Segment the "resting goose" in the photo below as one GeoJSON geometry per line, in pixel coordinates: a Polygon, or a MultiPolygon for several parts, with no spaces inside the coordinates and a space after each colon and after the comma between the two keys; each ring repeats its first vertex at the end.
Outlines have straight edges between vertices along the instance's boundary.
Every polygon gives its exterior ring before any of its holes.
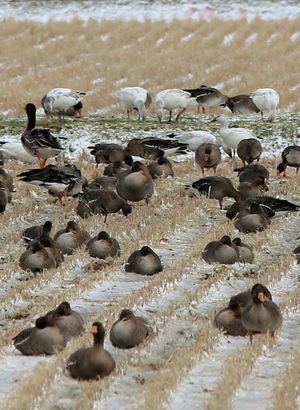
{"type": "Polygon", "coordinates": [[[8,203],[11,202],[11,196],[10,192],[5,184],[1,181],[0,182],[0,213],[3,213],[6,209],[8,203]]]}
{"type": "Polygon", "coordinates": [[[228,307],[223,309],[217,313],[214,319],[214,325],[219,328],[223,330],[227,335],[236,336],[247,336],[247,330],[242,326],[241,319],[241,307],[236,303],[229,303],[228,307]]]}
{"type": "Polygon", "coordinates": [[[110,340],[113,346],[124,349],[132,348],[138,345],[144,341],[154,330],[149,326],[145,320],[140,317],[134,315],[132,311],[128,309],[123,309],[120,314],[118,319],[112,326],[110,333],[110,340]]]}
{"type": "Polygon", "coordinates": [[[260,112],[259,108],[257,107],[250,96],[251,95],[236,95],[238,96],[231,97],[227,99],[228,100],[221,104],[219,104],[223,107],[228,107],[231,111],[232,113],[246,115],[260,112]]]}
{"type": "Polygon", "coordinates": [[[262,120],[264,120],[264,116],[266,113],[270,113],[270,116],[269,121],[273,121],[276,113],[277,107],[279,103],[279,95],[274,89],[268,88],[261,88],[263,89],[258,89],[251,93],[250,96],[254,103],[260,111],[261,113],[262,120]]]}
{"type": "Polygon", "coordinates": [[[240,197],[242,201],[252,197],[260,196],[264,195],[264,191],[268,191],[268,187],[267,187],[265,178],[260,176],[259,176],[252,182],[243,182],[238,186],[238,190],[240,194],[240,197]]]}
{"type": "Polygon", "coordinates": [[[115,369],[115,362],[109,352],[104,349],[105,330],[103,326],[99,321],[92,324],[92,332],[94,340],[93,346],[88,348],[82,348],[76,351],[68,358],[66,367],[72,377],[77,379],[88,380],[93,380],[107,376],[115,369]]]}
{"type": "Polygon", "coordinates": [[[61,229],[54,235],[54,239],[61,249],[63,253],[68,255],[73,254],[74,250],[78,248],[89,241],[90,237],[89,233],[85,230],[81,229],[79,225],[74,221],[69,221],[65,229],[61,229]]]}
{"type": "Polygon", "coordinates": [[[56,157],[63,149],[56,137],[51,134],[48,129],[35,128],[36,120],[36,108],[34,104],[28,103],[25,108],[28,119],[27,126],[21,136],[21,141],[25,150],[31,155],[37,158],[40,166],[40,168],[44,168],[48,158],[56,157]]]}
{"type": "Polygon", "coordinates": [[[204,143],[210,143],[219,145],[217,142],[217,138],[211,133],[207,131],[195,130],[197,131],[187,131],[177,135],[173,133],[167,135],[168,138],[173,138],[180,142],[184,144],[187,144],[189,146],[187,148],[191,151],[196,151],[199,146],[200,145],[204,143]]]}
{"type": "Polygon", "coordinates": [[[282,158],[282,162],[277,166],[277,176],[282,175],[286,178],[286,170],[287,166],[293,167],[296,168],[296,173],[297,175],[300,165],[300,146],[294,145],[285,148],[281,154],[282,158]]]}
{"type": "Polygon", "coordinates": [[[36,162],[36,159],[24,149],[23,145],[20,140],[15,142],[11,141],[0,141],[0,151],[2,155],[3,153],[4,158],[13,159],[26,163],[32,164],[36,162]]]}
{"type": "Polygon", "coordinates": [[[150,173],[153,179],[155,179],[162,176],[162,177],[166,178],[169,176],[173,177],[174,173],[171,162],[166,158],[164,157],[159,157],[157,161],[152,163],[147,166],[150,173]]]}
{"type": "Polygon", "coordinates": [[[225,235],[219,240],[213,241],[208,243],[202,253],[202,257],[206,262],[210,264],[214,263],[229,264],[233,264],[239,261],[239,255],[237,245],[233,244],[229,236],[225,235]]]}
{"type": "Polygon", "coordinates": [[[22,231],[22,238],[27,244],[34,240],[39,238],[43,235],[50,235],[52,228],[52,222],[47,220],[44,224],[40,225],[35,225],[27,228],[22,231]]]}
{"type": "Polygon", "coordinates": [[[128,155],[122,146],[118,144],[112,143],[98,143],[93,146],[89,146],[88,148],[91,149],[91,155],[94,155],[97,166],[101,163],[107,164],[111,164],[118,163],[123,161],[128,160],[128,155]]]}
{"type": "Polygon", "coordinates": [[[38,273],[46,269],[56,268],[58,266],[58,262],[56,258],[51,253],[47,251],[46,247],[38,240],[31,244],[30,248],[26,249],[20,257],[19,262],[20,267],[24,270],[30,270],[34,273],[38,273]]]}
{"type": "Polygon", "coordinates": [[[48,120],[55,115],[59,116],[57,117],[60,122],[64,116],[74,116],[77,114],[81,117],[82,101],[82,96],[86,94],[72,89],[66,88],[56,88],[51,90],[42,98],[41,103],[45,113],[48,120]]]}
{"type": "MultiPolygon", "coordinates": [[[[238,293],[238,294],[231,297],[230,300],[229,304],[235,303],[239,305],[242,309],[242,310],[250,303],[252,303],[252,293],[251,289],[246,291],[245,291],[238,293]]],[[[261,285],[262,290],[263,289],[265,296],[268,300],[272,300],[272,295],[271,293],[265,286],[261,285]]]]}
{"type": "Polygon", "coordinates": [[[128,121],[133,110],[136,110],[138,113],[138,119],[142,118],[144,122],[146,119],[146,112],[150,105],[152,101],[151,97],[147,90],[141,87],[128,87],[120,89],[117,93],[117,95],[123,105],[127,111],[128,121]]]}
{"type": "Polygon", "coordinates": [[[197,149],[195,153],[195,160],[199,167],[201,168],[203,177],[204,177],[204,168],[208,169],[212,168],[214,172],[215,175],[217,167],[221,161],[221,152],[218,146],[214,144],[208,143],[202,143],[197,149]]]}
{"type": "Polygon", "coordinates": [[[114,258],[112,257],[120,256],[120,247],[118,241],[114,238],[109,236],[107,232],[101,231],[94,237],[88,241],[86,247],[90,256],[95,258],[104,259],[109,257],[114,258]]]}
{"type": "Polygon", "coordinates": [[[235,220],[234,225],[240,232],[245,233],[252,233],[265,230],[270,223],[269,219],[261,206],[257,202],[252,202],[249,208],[244,209],[240,211],[235,220]]]}
{"type": "Polygon", "coordinates": [[[242,242],[241,238],[237,237],[232,240],[232,243],[237,246],[239,257],[240,262],[245,263],[252,263],[254,259],[254,255],[252,250],[251,247],[246,244],[242,242]]]}
{"type": "Polygon", "coordinates": [[[244,139],[240,141],[237,147],[237,153],[238,157],[242,160],[243,164],[243,165],[250,164],[255,160],[258,162],[262,153],[262,147],[260,141],[255,138],[250,138],[248,139],[244,139]]]}
{"type": "Polygon", "coordinates": [[[144,275],[152,275],[161,272],[163,269],[160,258],[151,248],[147,246],[143,246],[140,250],[133,252],[128,259],[125,265],[125,272],[133,272],[144,275]]]}
{"type": "Polygon", "coordinates": [[[167,89],[158,93],[156,97],[156,112],[160,123],[162,122],[163,110],[169,111],[169,122],[171,122],[172,115],[172,111],[178,109],[180,110],[177,115],[175,121],[177,122],[182,114],[191,103],[195,102],[195,97],[192,97],[191,93],[184,91],[180,89],[167,89]]]}

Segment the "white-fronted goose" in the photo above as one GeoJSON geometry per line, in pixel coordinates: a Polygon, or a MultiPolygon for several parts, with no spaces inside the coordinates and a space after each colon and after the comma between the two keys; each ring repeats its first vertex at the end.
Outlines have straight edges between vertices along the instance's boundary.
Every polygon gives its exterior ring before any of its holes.
{"type": "Polygon", "coordinates": [[[251,95],[238,95],[233,97],[229,97],[228,100],[221,104],[220,105],[224,107],[228,107],[234,115],[235,114],[239,114],[246,115],[260,112],[259,108],[257,107],[250,96],[251,95]]]}
{"type": "Polygon", "coordinates": [[[300,165],[300,146],[294,145],[285,148],[281,154],[282,158],[282,162],[277,166],[277,176],[282,175],[286,178],[286,170],[287,166],[293,167],[296,168],[296,173],[297,175],[300,165]]]}
{"type": "Polygon", "coordinates": [[[148,275],[152,275],[156,273],[161,272],[163,269],[160,258],[151,248],[147,246],[143,246],[140,250],[133,252],[128,259],[127,263],[125,265],[125,272],[134,272],[139,274],[148,275]]]}
{"type": "Polygon", "coordinates": [[[247,208],[239,212],[235,221],[234,220],[234,225],[240,232],[247,233],[262,231],[266,229],[270,223],[269,219],[263,209],[258,203],[252,202],[249,209],[247,208]]]}
{"type": "Polygon", "coordinates": [[[221,152],[218,146],[214,144],[208,143],[202,143],[197,149],[195,153],[195,160],[198,165],[201,168],[203,177],[204,175],[204,168],[208,169],[212,168],[214,172],[215,175],[218,164],[221,162],[221,152]]]}
{"type": "Polygon", "coordinates": [[[214,263],[229,264],[233,264],[239,261],[239,257],[237,245],[233,244],[229,236],[225,234],[220,240],[209,242],[206,246],[202,253],[202,257],[206,262],[211,264],[214,263]]]}
{"type": "Polygon", "coordinates": [[[237,237],[232,240],[232,243],[236,245],[238,249],[239,257],[240,262],[247,263],[252,263],[254,259],[254,255],[252,250],[251,247],[243,242],[242,242],[241,238],[237,237]]]}
{"type": "Polygon", "coordinates": [[[238,303],[230,303],[228,307],[223,309],[217,313],[214,319],[214,325],[219,328],[223,330],[226,334],[234,336],[247,336],[247,330],[243,326],[241,322],[241,309],[238,303]]]}
{"type": "Polygon", "coordinates": [[[162,177],[166,178],[169,176],[174,176],[174,173],[171,162],[166,158],[164,157],[160,157],[157,161],[152,163],[147,166],[151,175],[154,180],[158,177],[162,177]]]}
{"type": "Polygon", "coordinates": [[[239,142],[238,146],[237,147],[237,153],[238,157],[242,160],[243,164],[243,165],[250,164],[255,160],[258,162],[262,153],[262,147],[260,141],[255,138],[248,138],[250,139],[245,139],[239,142]]]}
{"type": "Polygon", "coordinates": [[[268,180],[270,175],[268,169],[264,166],[260,164],[251,164],[240,168],[235,168],[234,171],[238,173],[239,181],[240,183],[245,182],[251,182],[249,183],[256,181],[258,177],[262,177],[268,180]]]}
{"type": "Polygon", "coordinates": [[[74,221],[69,221],[65,229],[60,230],[54,235],[54,239],[61,249],[63,253],[68,255],[72,254],[74,250],[78,248],[87,242],[90,238],[89,233],[85,230],[81,229],[79,225],[74,221]]]}
{"type": "Polygon", "coordinates": [[[109,236],[107,232],[101,231],[87,243],[86,247],[89,253],[89,255],[95,258],[104,259],[111,257],[120,256],[120,247],[118,241],[114,238],[109,236]]]}

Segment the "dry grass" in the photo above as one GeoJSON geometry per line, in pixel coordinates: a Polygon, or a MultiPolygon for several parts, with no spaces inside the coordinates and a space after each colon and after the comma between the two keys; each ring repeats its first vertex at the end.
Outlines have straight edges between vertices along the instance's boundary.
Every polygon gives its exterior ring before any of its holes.
{"type": "Polygon", "coordinates": [[[0,111],[10,114],[22,114],[25,102],[31,101],[38,105],[46,91],[55,87],[69,87],[86,91],[84,113],[90,113],[102,108],[113,112],[120,109],[118,101],[113,93],[122,86],[141,85],[148,89],[153,96],[162,89],[192,87],[202,84],[217,85],[228,95],[247,93],[257,88],[268,87],[277,89],[281,98],[281,109],[300,110],[300,104],[298,96],[299,88],[298,66],[294,63],[300,58],[300,38],[290,39],[291,35],[298,30],[300,20],[262,21],[258,19],[249,22],[245,20],[233,21],[212,20],[199,22],[193,21],[154,22],[94,21],[50,22],[46,24],[8,19],[1,23],[0,30],[1,39],[0,52],[2,56],[0,92],[2,96],[0,111]],[[233,38],[228,42],[224,42],[224,38],[234,32],[233,38]]]}

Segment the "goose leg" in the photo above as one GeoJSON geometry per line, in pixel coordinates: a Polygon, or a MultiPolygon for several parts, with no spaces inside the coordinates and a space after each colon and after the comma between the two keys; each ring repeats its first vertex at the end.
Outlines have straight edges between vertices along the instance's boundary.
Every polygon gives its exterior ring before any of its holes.
{"type": "Polygon", "coordinates": [[[298,173],[299,167],[296,167],[296,176],[298,173]]]}
{"type": "Polygon", "coordinates": [[[129,122],[130,119],[130,109],[127,109],[127,118],[129,122]]]}
{"type": "Polygon", "coordinates": [[[65,190],[62,198],[61,199],[61,203],[63,206],[67,206],[72,200],[69,196],[68,198],[67,191],[65,190]]]}
{"type": "Polygon", "coordinates": [[[36,156],[38,160],[39,166],[41,169],[45,168],[46,160],[42,158],[38,152],[37,151],[36,156]]]}
{"type": "Polygon", "coordinates": [[[205,108],[206,107],[202,106],[202,113],[205,114],[205,108]]]}
{"type": "Polygon", "coordinates": [[[182,114],[186,109],[187,108],[184,108],[180,111],[179,112],[176,117],[175,121],[178,122],[179,119],[182,114]]]}
{"type": "Polygon", "coordinates": [[[203,178],[204,176],[204,169],[205,168],[201,167],[203,178]]]}
{"type": "Polygon", "coordinates": [[[223,209],[222,206],[222,199],[219,199],[219,203],[221,211],[223,209]]]}
{"type": "Polygon", "coordinates": [[[169,112],[169,117],[168,122],[171,123],[172,113],[171,109],[169,112]]]}

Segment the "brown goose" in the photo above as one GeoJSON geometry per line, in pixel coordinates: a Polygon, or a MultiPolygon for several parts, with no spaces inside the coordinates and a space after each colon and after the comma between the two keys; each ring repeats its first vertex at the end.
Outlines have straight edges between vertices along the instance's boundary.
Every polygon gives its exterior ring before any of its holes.
{"type": "Polygon", "coordinates": [[[11,202],[11,195],[6,185],[1,180],[0,182],[0,213],[2,213],[4,212],[6,208],[8,203],[11,202]]]}
{"type": "Polygon", "coordinates": [[[110,333],[110,340],[113,346],[120,348],[126,349],[131,348],[138,345],[144,341],[148,335],[152,333],[153,329],[148,325],[145,320],[140,317],[134,315],[132,311],[128,309],[125,309],[120,312],[119,318],[112,326],[110,333]]]}
{"type": "Polygon", "coordinates": [[[148,169],[153,179],[155,179],[162,176],[162,177],[166,178],[169,176],[174,176],[174,173],[171,162],[166,158],[164,157],[160,157],[157,161],[148,165],[148,169]]]}
{"type": "Polygon", "coordinates": [[[110,237],[107,232],[101,231],[98,235],[89,240],[86,247],[90,255],[95,258],[104,259],[111,257],[120,256],[120,247],[118,241],[114,238],[110,237]]]}
{"type": "Polygon", "coordinates": [[[96,166],[97,166],[101,163],[108,164],[125,161],[124,160],[127,154],[126,153],[121,145],[112,143],[102,143],[92,146],[87,147],[91,150],[91,154],[95,156],[96,166]]]}
{"type": "Polygon", "coordinates": [[[2,168],[0,168],[0,181],[4,183],[9,191],[12,192],[14,191],[14,187],[13,180],[12,176],[6,171],[2,168]]]}
{"type": "MultiPolygon", "coordinates": [[[[251,288],[250,290],[244,291],[238,294],[231,297],[229,304],[234,303],[238,304],[242,309],[246,307],[249,303],[252,303],[252,295],[251,288]]],[[[265,286],[261,285],[264,292],[265,296],[268,300],[272,300],[272,297],[271,293],[265,286]]]]}
{"type": "Polygon", "coordinates": [[[61,249],[63,253],[68,255],[72,254],[74,250],[78,248],[87,242],[91,238],[87,231],[81,229],[79,225],[74,221],[69,221],[65,229],[61,229],[54,235],[54,239],[61,249]]]}
{"type": "Polygon", "coordinates": [[[265,191],[268,191],[268,188],[265,177],[259,176],[257,179],[252,182],[243,182],[238,186],[238,190],[240,194],[240,197],[242,201],[252,197],[261,196],[263,195],[265,191]]]}
{"type": "Polygon", "coordinates": [[[204,176],[204,168],[208,169],[213,168],[214,174],[216,174],[216,170],[218,165],[221,161],[221,152],[219,148],[216,144],[208,143],[202,143],[197,149],[195,153],[195,160],[199,167],[201,168],[203,176],[204,176]]]}
{"type": "Polygon", "coordinates": [[[124,161],[118,161],[107,165],[104,170],[103,173],[104,176],[119,177],[123,171],[128,171],[131,167],[133,163],[133,160],[131,156],[129,156],[124,159],[124,161]]]}
{"type": "Polygon", "coordinates": [[[127,147],[127,151],[130,155],[142,157],[142,158],[147,159],[155,160],[163,156],[164,155],[164,151],[156,147],[146,145],[142,139],[134,138],[128,142],[127,147]]]}
{"type": "Polygon", "coordinates": [[[270,223],[270,221],[263,209],[258,203],[252,202],[250,208],[242,210],[237,216],[236,220],[234,221],[234,225],[240,232],[247,233],[262,231],[266,229],[270,223]]]}
{"type": "Polygon", "coordinates": [[[220,104],[220,105],[224,107],[228,107],[231,111],[232,113],[246,115],[260,112],[259,108],[257,107],[250,96],[251,95],[238,95],[233,97],[229,97],[224,103],[220,104]]]}
{"type": "Polygon", "coordinates": [[[50,235],[52,228],[52,223],[51,221],[47,221],[42,225],[35,225],[27,228],[22,231],[22,238],[26,243],[30,243],[31,241],[39,238],[43,235],[50,235]]]}
{"type": "Polygon", "coordinates": [[[144,246],[139,250],[133,252],[128,259],[127,263],[125,265],[125,272],[134,272],[139,274],[148,275],[152,275],[156,273],[161,272],[163,269],[159,256],[148,246],[144,246]]]}
{"type": "Polygon", "coordinates": [[[237,154],[242,161],[244,166],[246,164],[251,164],[255,159],[258,162],[262,153],[262,147],[260,141],[255,138],[251,138],[240,141],[237,147],[237,154]]]}
{"type": "Polygon", "coordinates": [[[153,180],[148,169],[146,165],[136,160],[132,166],[130,172],[124,172],[119,178],[116,185],[116,188],[118,195],[126,200],[135,202],[139,201],[144,200],[148,202],[152,195],[154,191],[154,187],[153,180]]]}
{"type": "Polygon", "coordinates": [[[286,170],[287,166],[293,167],[296,168],[296,173],[297,175],[300,165],[300,146],[294,145],[285,148],[281,154],[282,158],[282,162],[277,166],[277,176],[282,175],[286,178],[286,170]]]}
{"type": "Polygon", "coordinates": [[[202,108],[203,113],[205,113],[205,107],[210,107],[214,106],[219,105],[224,102],[229,98],[217,89],[212,87],[204,86],[206,85],[202,85],[197,89],[187,89],[183,90],[186,91],[190,93],[192,97],[195,97],[199,107],[200,105],[202,108]]]}
{"type": "Polygon", "coordinates": [[[218,241],[213,241],[208,243],[202,253],[202,257],[208,264],[214,263],[229,264],[233,264],[239,261],[239,257],[238,248],[235,244],[233,244],[229,236],[225,235],[218,241]]]}
{"type": "Polygon", "coordinates": [[[192,187],[196,189],[201,193],[213,199],[217,199],[219,202],[221,210],[222,208],[222,204],[224,197],[230,197],[235,199],[236,201],[240,199],[240,195],[238,191],[234,188],[230,180],[227,178],[219,176],[211,176],[209,177],[202,178],[192,184],[192,187]]]}
{"type": "Polygon", "coordinates": [[[108,376],[115,368],[115,362],[109,352],[105,350],[103,346],[105,335],[105,330],[102,324],[98,322],[94,322],[92,328],[92,332],[94,339],[94,343],[92,347],[86,348],[82,348],[73,353],[68,359],[66,367],[72,377],[83,380],[92,380],[108,376]]]}
{"type": "Polygon", "coordinates": [[[269,178],[269,172],[266,167],[260,164],[251,164],[243,167],[234,169],[235,170],[233,171],[238,173],[239,181],[240,183],[245,182],[254,182],[258,177],[262,177],[266,179],[267,181],[269,178]]]}
{"type": "Polygon", "coordinates": [[[44,269],[49,269],[58,267],[57,261],[55,257],[49,254],[46,248],[40,241],[36,241],[20,256],[19,263],[20,267],[24,270],[30,270],[34,273],[40,272],[44,269]]]}
{"type": "Polygon", "coordinates": [[[242,326],[241,319],[241,309],[238,303],[229,303],[229,307],[225,308],[218,312],[214,319],[214,325],[219,328],[223,330],[226,334],[234,336],[244,336],[247,334],[247,330],[242,326]]]}
{"type": "Polygon", "coordinates": [[[283,319],[279,308],[273,301],[269,300],[268,295],[265,291],[265,287],[259,284],[253,286],[251,293],[252,293],[252,300],[245,308],[242,313],[241,320],[243,327],[248,331],[250,335],[250,340],[252,344],[253,334],[258,333],[265,333],[270,332],[271,336],[274,336],[275,331],[281,326],[283,319]]]}
{"type": "Polygon", "coordinates": [[[35,327],[25,329],[13,338],[13,342],[16,349],[20,351],[24,355],[50,355],[60,351],[66,346],[66,338],[58,327],[55,321],[52,317],[48,317],[44,316],[36,320],[35,327]]]}
{"type": "Polygon", "coordinates": [[[232,243],[236,245],[238,249],[239,256],[239,260],[244,263],[252,263],[254,259],[254,255],[252,250],[251,247],[246,244],[242,242],[241,238],[237,237],[232,240],[232,243]]]}

